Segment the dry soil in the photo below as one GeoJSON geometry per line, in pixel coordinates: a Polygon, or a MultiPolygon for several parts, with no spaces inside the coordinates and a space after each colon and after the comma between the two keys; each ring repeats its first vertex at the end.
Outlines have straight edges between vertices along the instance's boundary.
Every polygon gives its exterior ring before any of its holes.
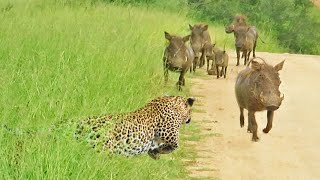
{"type": "MultiPolygon", "coordinates": [[[[284,69],[280,71],[280,76],[282,83],[279,90],[286,96],[280,108],[275,112],[273,128],[268,134],[264,134],[262,130],[266,125],[266,111],[262,112],[256,113],[256,117],[258,124],[258,135],[261,141],[257,142],[251,142],[251,134],[246,132],[247,120],[247,115],[245,115],[245,127],[240,129],[239,115],[239,111],[235,96],[234,89],[235,80],[238,73],[245,68],[241,59],[241,66],[235,66],[236,60],[234,51],[229,51],[230,60],[226,79],[222,78],[218,79],[214,76],[202,76],[191,78],[192,86],[192,93],[197,99],[193,116],[193,121],[197,121],[201,127],[201,133],[207,135],[203,139],[195,144],[198,156],[195,162],[189,164],[188,168],[191,172],[191,176],[201,179],[221,179],[225,180],[240,179],[248,180],[252,179],[256,180],[285,179],[320,179],[320,88],[320,56],[288,54],[277,54],[261,52],[256,52],[257,56],[262,57],[269,63],[274,65],[285,59],[284,69]]],[[[196,69],[205,75],[205,69],[196,69]]]]}

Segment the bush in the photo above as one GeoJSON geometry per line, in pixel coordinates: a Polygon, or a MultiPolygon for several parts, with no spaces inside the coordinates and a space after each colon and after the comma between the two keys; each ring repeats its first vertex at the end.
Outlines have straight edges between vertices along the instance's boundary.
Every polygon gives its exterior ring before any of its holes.
{"type": "Polygon", "coordinates": [[[280,0],[282,1],[274,0],[231,0],[227,1],[221,0],[188,0],[188,4],[193,11],[190,12],[191,15],[203,19],[224,24],[230,23],[232,17],[236,14],[243,14],[247,16],[250,23],[265,31],[270,32],[276,37],[282,46],[289,48],[291,52],[299,53],[320,54],[320,50],[319,46],[320,36],[318,32],[320,31],[320,23],[310,16],[310,13],[312,5],[309,0],[280,0]]]}

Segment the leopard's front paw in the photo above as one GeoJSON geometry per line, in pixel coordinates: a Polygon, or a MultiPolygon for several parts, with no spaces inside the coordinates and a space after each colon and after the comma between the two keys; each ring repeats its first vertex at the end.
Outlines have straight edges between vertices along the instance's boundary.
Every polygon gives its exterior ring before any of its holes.
{"type": "Polygon", "coordinates": [[[158,149],[152,149],[154,150],[150,150],[149,149],[148,154],[151,158],[155,160],[159,160],[160,158],[160,154],[158,149]]]}

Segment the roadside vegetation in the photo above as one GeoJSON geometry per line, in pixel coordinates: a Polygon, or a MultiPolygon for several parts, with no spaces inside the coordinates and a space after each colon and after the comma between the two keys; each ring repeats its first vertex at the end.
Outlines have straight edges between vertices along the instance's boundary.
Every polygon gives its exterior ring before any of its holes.
{"type": "Polygon", "coordinates": [[[223,26],[228,24],[232,21],[233,15],[240,14],[247,16],[249,23],[256,26],[262,34],[261,37],[266,40],[266,44],[262,46],[258,45],[257,50],[262,51],[266,50],[272,52],[280,52],[284,51],[292,53],[313,54],[320,54],[320,27],[319,16],[320,18],[320,9],[315,7],[310,0],[239,0],[231,0],[227,1],[223,0],[169,0],[165,1],[159,0],[103,0],[104,2],[120,4],[140,5],[144,4],[150,7],[154,7],[174,11],[182,11],[187,12],[188,17],[213,24],[217,26],[223,26]],[[275,43],[279,45],[279,47],[274,48],[275,43]]]}
{"type": "MultiPolygon", "coordinates": [[[[163,179],[184,178],[187,174],[183,167],[181,158],[193,158],[189,148],[183,147],[185,141],[181,141],[181,147],[172,154],[162,156],[159,161],[155,161],[146,155],[130,158],[116,156],[112,158],[108,157],[103,153],[98,153],[86,145],[75,140],[73,136],[74,130],[74,123],[88,116],[109,113],[129,112],[143,106],[154,97],[166,94],[188,96],[189,80],[183,92],[177,92],[175,85],[179,74],[170,73],[168,84],[164,86],[162,63],[161,58],[164,45],[164,30],[185,34],[187,33],[181,25],[188,23],[185,17],[173,14],[131,7],[117,7],[112,5],[100,4],[93,5],[89,2],[70,4],[64,4],[68,1],[18,1],[11,1],[10,6],[1,1],[0,8],[6,8],[0,14],[0,80],[0,123],[0,179],[163,179]]],[[[182,132],[190,133],[197,129],[191,122],[191,127],[184,127],[182,132]]],[[[185,140],[189,137],[180,137],[185,140]]]]}

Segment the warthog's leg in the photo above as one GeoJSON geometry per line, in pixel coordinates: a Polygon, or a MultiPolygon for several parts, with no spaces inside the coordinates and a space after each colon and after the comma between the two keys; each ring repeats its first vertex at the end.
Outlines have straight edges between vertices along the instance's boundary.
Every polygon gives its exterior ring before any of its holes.
{"type": "Polygon", "coordinates": [[[253,133],[252,128],[252,124],[250,120],[248,119],[247,133],[253,133]]]}
{"type": "Polygon", "coordinates": [[[179,80],[176,84],[179,91],[182,91],[181,82],[179,80]]]}
{"type": "Polygon", "coordinates": [[[177,83],[178,89],[180,91],[182,91],[181,85],[182,87],[184,84],[184,76],[185,72],[183,69],[180,73],[179,79],[177,83]]]}
{"type": "Polygon", "coordinates": [[[209,59],[207,57],[207,73],[209,69],[209,59]]]}
{"type": "Polygon", "coordinates": [[[167,58],[163,57],[163,62],[164,74],[164,78],[165,84],[168,80],[168,71],[167,62],[167,58]]]}
{"type": "MultiPolygon", "coordinates": [[[[237,64],[235,65],[239,66],[240,55],[240,51],[237,47],[236,51],[237,57],[237,64]]],[[[243,53],[244,53],[244,52],[243,51],[243,53]]]]}
{"type": "Polygon", "coordinates": [[[164,80],[166,84],[168,80],[168,68],[164,67],[164,80]]]}
{"type": "Polygon", "coordinates": [[[245,109],[240,107],[240,127],[243,127],[244,125],[244,117],[243,110],[245,109]]]}
{"type": "Polygon", "coordinates": [[[253,50],[253,57],[255,58],[256,57],[255,52],[257,41],[257,39],[254,43],[253,50]]]}
{"type": "Polygon", "coordinates": [[[245,58],[244,65],[246,65],[246,64],[249,60],[251,52],[250,50],[247,54],[247,57],[245,58]]]}
{"type": "Polygon", "coordinates": [[[224,69],[224,78],[226,78],[227,69],[227,65],[224,69]]]}
{"type": "Polygon", "coordinates": [[[200,59],[200,61],[199,68],[203,67],[205,65],[205,61],[206,53],[204,48],[202,51],[202,53],[200,59]]]}
{"type": "Polygon", "coordinates": [[[221,66],[220,77],[224,76],[224,66],[221,66]]]}
{"type": "Polygon", "coordinates": [[[251,129],[253,134],[252,137],[252,141],[256,141],[255,142],[259,140],[259,137],[257,135],[257,130],[258,126],[255,118],[255,112],[251,111],[249,111],[248,114],[248,119],[251,123],[251,129]]]}
{"type": "Polygon", "coordinates": [[[216,65],[217,77],[218,80],[220,76],[219,70],[219,66],[217,65],[216,65]]]}
{"type": "Polygon", "coordinates": [[[249,118],[248,116],[248,124],[247,129],[247,133],[253,133],[252,124],[252,123],[249,118]]]}
{"type": "Polygon", "coordinates": [[[265,133],[267,133],[271,130],[272,126],[273,120],[274,111],[267,111],[267,121],[268,119],[266,128],[263,129],[264,134],[265,133]]]}
{"type": "Polygon", "coordinates": [[[213,69],[215,61],[215,59],[212,59],[211,68],[213,69]]]}
{"type": "Polygon", "coordinates": [[[193,72],[195,72],[197,64],[198,66],[199,64],[199,57],[195,57],[193,63],[193,72]]]}
{"type": "Polygon", "coordinates": [[[167,60],[167,56],[166,58],[165,53],[163,57],[163,62],[164,74],[164,78],[165,84],[168,80],[168,73],[167,60]]]}

